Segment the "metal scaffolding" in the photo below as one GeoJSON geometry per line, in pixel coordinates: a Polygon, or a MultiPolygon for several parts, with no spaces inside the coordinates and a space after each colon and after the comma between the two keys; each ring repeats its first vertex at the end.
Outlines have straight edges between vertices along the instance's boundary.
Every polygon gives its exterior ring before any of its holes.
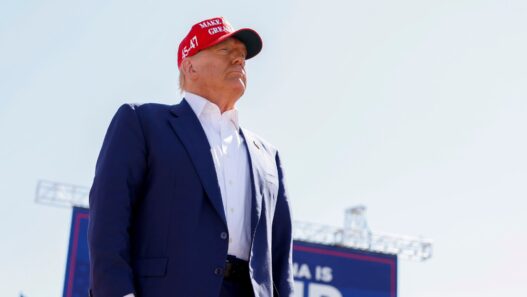
{"type": "MultiPolygon", "coordinates": [[[[293,224],[293,236],[295,240],[339,246],[348,247],[367,251],[384,253],[395,255],[402,259],[408,260],[423,261],[432,257],[432,241],[419,237],[414,237],[370,232],[367,222],[365,206],[356,206],[346,210],[344,224],[342,228],[306,222],[295,221],[293,224]]],[[[62,207],[89,207],[89,188],[69,184],[47,181],[39,181],[37,186],[36,197],[36,202],[43,204],[62,207]]]]}
{"type": "Polygon", "coordinates": [[[367,223],[365,206],[356,206],[346,210],[344,226],[343,228],[305,222],[294,221],[293,234],[295,240],[347,247],[368,251],[399,255],[399,258],[407,260],[422,261],[432,258],[432,241],[421,237],[415,237],[372,232],[369,228],[367,223]]]}
{"type": "Polygon", "coordinates": [[[80,207],[89,208],[89,188],[56,182],[42,180],[38,182],[36,190],[36,202],[42,204],[61,207],[80,207]]]}

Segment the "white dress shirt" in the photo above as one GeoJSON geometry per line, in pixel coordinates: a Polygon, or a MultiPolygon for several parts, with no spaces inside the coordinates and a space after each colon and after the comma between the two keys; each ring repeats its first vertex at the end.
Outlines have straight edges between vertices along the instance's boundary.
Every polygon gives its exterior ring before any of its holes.
{"type": "Polygon", "coordinates": [[[248,155],[244,139],[240,134],[238,119],[238,111],[234,109],[226,111],[222,114],[218,106],[204,98],[186,91],[185,98],[197,116],[204,130],[211,148],[211,153],[214,163],[220,189],[227,222],[229,237],[228,254],[247,261],[249,257],[251,239],[250,229],[251,221],[251,188],[248,155]]]}

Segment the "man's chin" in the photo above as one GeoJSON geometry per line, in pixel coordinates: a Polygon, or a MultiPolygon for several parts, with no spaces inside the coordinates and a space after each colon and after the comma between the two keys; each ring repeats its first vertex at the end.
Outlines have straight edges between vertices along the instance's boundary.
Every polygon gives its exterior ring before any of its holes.
{"type": "Polygon", "coordinates": [[[237,90],[236,88],[236,92],[238,95],[239,93],[238,98],[242,96],[243,96],[244,92],[245,92],[245,88],[238,88],[237,90]]]}
{"type": "Polygon", "coordinates": [[[240,78],[241,79],[238,79],[231,81],[231,85],[233,90],[240,93],[240,97],[245,92],[246,86],[246,82],[244,81],[240,78]]]}

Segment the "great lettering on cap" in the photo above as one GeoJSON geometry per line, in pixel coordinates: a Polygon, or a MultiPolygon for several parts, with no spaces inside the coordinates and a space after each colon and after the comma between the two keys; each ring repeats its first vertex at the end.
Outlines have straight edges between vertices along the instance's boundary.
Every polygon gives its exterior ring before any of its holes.
{"type": "Polygon", "coordinates": [[[181,63],[184,58],[192,56],[202,50],[217,44],[230,37],[233,37],[239,40],[245,44],[247,51],[246,59],[249,59],[257,55],[262,49],[263,43],[257,32],[248,28],[244,28],[237,30],[234,29],[227,20],[222,17],[217,17],[202,21],[192,26],[189,32],[179,45],[178,54],[178,67],[180,67],[181,63]]]}

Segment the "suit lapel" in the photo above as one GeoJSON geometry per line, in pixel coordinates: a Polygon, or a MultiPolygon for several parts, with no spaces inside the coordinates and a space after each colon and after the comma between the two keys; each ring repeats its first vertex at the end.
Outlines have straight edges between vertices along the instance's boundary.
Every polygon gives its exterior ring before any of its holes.
{"type": "Polygon", "coordinates": [[[220,216],[226,226],[226,219],[220,189],[218,184],[218,180],[208,141],[205,133],[197,117],[187,102],[184,99],[181,103],[172,107],[171,112],[173,116],[169,120],[171,126],[185,147],[190,157],[201,180],[204,188],[210,200],[216,211],[220,216]]]}
{"type": "Polygon", "coordinates": [[[253,235],[260,219],[262,208],[262,180],[263,175],[261,171],[260,160],[261,148],[262,146],[252,134],[247,130],[242,128],[240,129],[243,139],[244,137],[246,145],[248,152],[249,158],[249,165],[251,169],[251,187],[252,191],[251,216],[251,235],[253,235]]]}

